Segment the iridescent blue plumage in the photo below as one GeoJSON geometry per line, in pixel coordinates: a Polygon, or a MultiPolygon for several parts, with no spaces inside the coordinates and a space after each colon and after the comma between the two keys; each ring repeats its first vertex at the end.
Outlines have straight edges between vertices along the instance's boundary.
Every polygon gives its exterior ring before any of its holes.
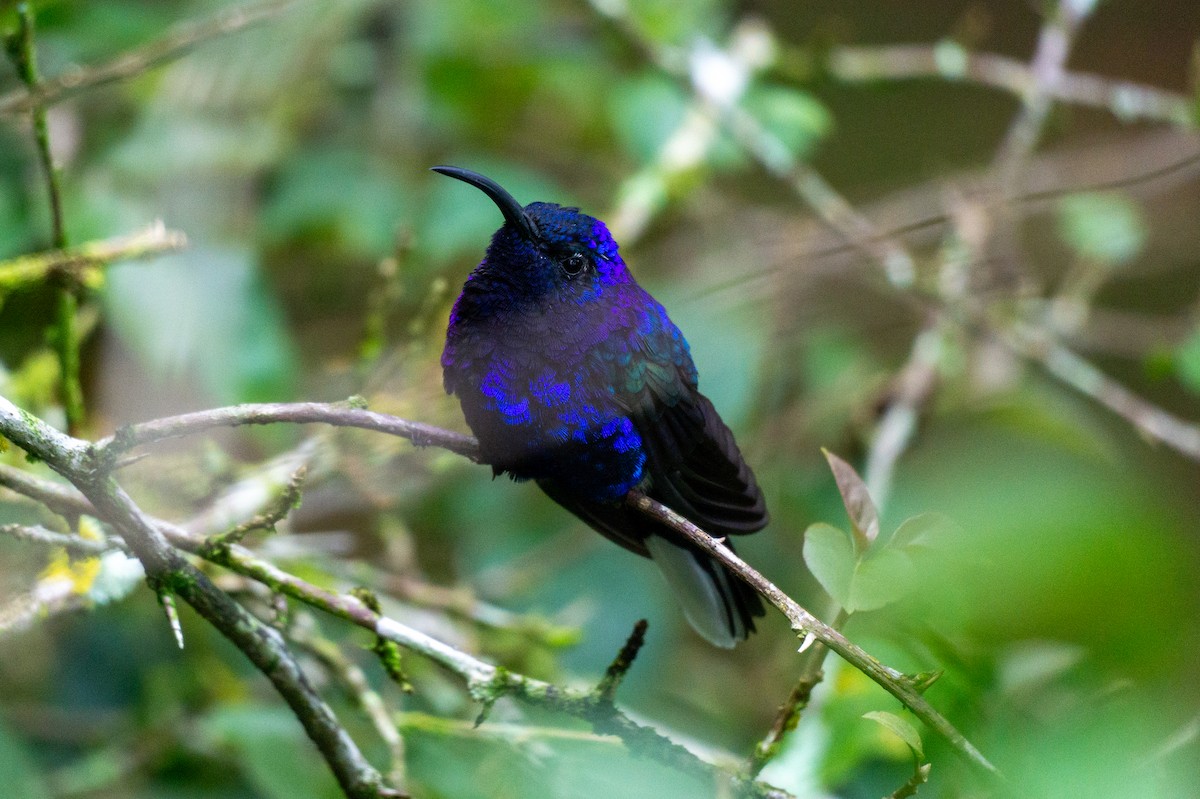
{"type": "Polygon", "coordinates": [[[639,554],[653,557],[681,597],[689,620],[709,640],[727,647],[753,630],[753,616],[763,612],[755,593],[705,555],[620,503],[628,490],[639,488],[716,535],[753,532],[767,523],[763,498],[727,427],[697,387],[697,375],[686,340],[661,306],[633,280],[605,224],[575,209],[542,202],[522,207],[493,181],[465,170],[439,166],[436,170],[470,183],[491,196],[507,221],[494,235],[484,259],[468,279],[452,311],[442,361],[446,389],[459,397],[466,420],[479,440],[484,461],[520,480],[534,480],[556,501],[613,540],[639,554]]]}

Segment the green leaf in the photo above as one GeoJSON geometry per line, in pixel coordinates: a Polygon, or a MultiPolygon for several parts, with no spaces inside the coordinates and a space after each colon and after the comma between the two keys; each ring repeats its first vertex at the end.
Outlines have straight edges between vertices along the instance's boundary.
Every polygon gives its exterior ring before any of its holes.
{"type": "Polygon", "coordinates": [[[870,496],[866,485],[851,465],[827,450],[822,449],[834,476],[845,507],[853,526],[856,549],[859,553],[865,552],[878,536],[879,530],[878,513],[870,496]]]}
{"type": "Polygon", "coordinates": [[[916,583],[917,573],[911,557],[913,550],[929,546],[940,536],[951,534],[954,525],[945,517],[931,513],[911,518],[882,546],[878,546],[861,556],[856,553],[851,534],[825,523],[815,523],[806,530],[803,552],[806,565],[829,595],[848,612],[876,610],[902,598],[911,592],[916,583]]]}
{"type": "Polygon", "coordinates": [[[1058,225],[1060,234],[1065,242],[1081,256],[1108,265],[1115,265],[1129,261],[1141,251],[1147,236],[1147,227],[1140,210],[1129,197],[1114,193],[1081,193],[1064,198],[1060,204],[1058,225]]]}
{"type": "Polygon", "coordinates": [[[871,711],[863,715],[864,718],[874,721],[900,738],[913,752],[918,759],[924,759],[923,745],[919,732],[909,721],[892,713],[884,711],[871,711]]]}
{"type": "Polygon", "coordinates": [[[849,534],[829,524],[818,522],[809,526],[804,535],[803,555],[806,565],[827,593],[844,608],[849,604],[851,584],[856,564],[855,550],[849,534]]]}
{"type": "Polygon", "coordinates": [[[875,610],[902,598],[910,592],[916,580],[916,571],[907,553],[893,547],[885,547],[869,554],[856,565],[851,581],[848,602],[844,603],[846,610],[852,612],[875,610]]]}

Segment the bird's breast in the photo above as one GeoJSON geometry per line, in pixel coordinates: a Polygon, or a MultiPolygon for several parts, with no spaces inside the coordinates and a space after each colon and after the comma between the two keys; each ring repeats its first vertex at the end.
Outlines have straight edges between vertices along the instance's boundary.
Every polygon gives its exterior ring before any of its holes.
{"type": "Polygon", "coordinates": [[[459,397],[468,424],[480,442],[484,461],[520,479],[553,480],[573,493],[598,501],[615,501],[642,480],[645,457],[640,436],[618,396],[606,340],[623,332],[586,315],[562,308],[556,313],[526,314],[482,320],[452,320],[442,361],[447,389],[459,397]]]}

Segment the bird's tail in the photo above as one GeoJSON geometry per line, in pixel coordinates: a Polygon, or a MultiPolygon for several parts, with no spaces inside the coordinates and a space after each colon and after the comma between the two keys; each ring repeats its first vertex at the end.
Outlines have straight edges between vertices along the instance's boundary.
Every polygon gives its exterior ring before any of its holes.
{"type": "Polygon", "coordinates": [[[700,635],[717,647],[732,648],[756,629],[752,618],[765,614],[758,594],[718,561],[705,553],[682,546],[660,535],[651,534],[644,541],[646,548],[682,605],[686,618],[700,635]]]}

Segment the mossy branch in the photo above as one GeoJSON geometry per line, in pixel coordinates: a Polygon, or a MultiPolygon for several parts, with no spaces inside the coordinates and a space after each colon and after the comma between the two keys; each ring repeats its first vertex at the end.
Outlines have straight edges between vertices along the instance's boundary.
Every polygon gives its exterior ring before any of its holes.
{"type": "Polygon", "coordinates": [[[80,286],[93,286],[99,282],[103,268],[113,263],[151,257],[186,247],[186,237],[180,232],[167,229],[160,220],[143,229],[129,235],[85,243],[72,248],[42,252],[0,261],[0,301],[12,292],[57,280],[80,286]]]}
{"type": "Polygon", "coordinates": [[[114,527],[142,563],[152,588],[180,597],[226,637],[269,679],[293,711],[326,760],[346,795],[354,799],[402,796],[398,791],[384,784],[383,778],[368,762],[308,680],[278,633],[258,620],[197,570],[169,543],[163,532],[129,497],[106,470],[98,469],[91,445],[61,433],[0,396],[0,433],[71,482],[94,510],[95,515],[114,527]]]}

